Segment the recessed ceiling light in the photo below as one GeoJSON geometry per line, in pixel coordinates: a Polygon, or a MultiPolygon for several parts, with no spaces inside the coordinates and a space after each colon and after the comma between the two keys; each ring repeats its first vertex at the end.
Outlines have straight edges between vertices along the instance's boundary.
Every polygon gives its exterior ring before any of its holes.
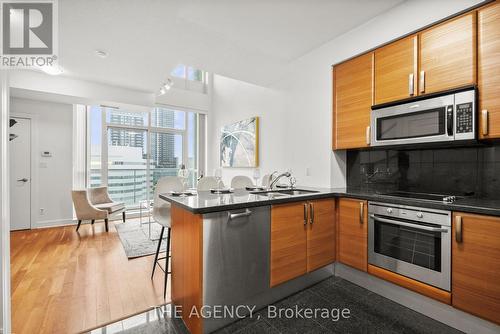
{"type": "Polygon", "coordinates": [[[102,58],[106,58],[108,56],[107,52],[106,52],[102,50],[95,50],[96,55],[102,58]]]}
{"type": "Polygon", "coordinates": [[[167,83],[163,83],[159,91],[159,95],[163,95],[169,90],[170,90],[174,83],[169,77],[166,82],[167,83]]]}

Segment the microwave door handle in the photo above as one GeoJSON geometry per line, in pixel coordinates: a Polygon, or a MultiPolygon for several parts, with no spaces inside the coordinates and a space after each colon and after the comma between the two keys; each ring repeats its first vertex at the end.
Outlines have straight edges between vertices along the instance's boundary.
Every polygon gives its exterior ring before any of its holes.
{"type": "Polygon", "coordinates": [[[447,118],[446,122],[447,126],[447,135],[449,136],[453,136],[454,134],[454,130],[453,132],[454,126],[454,116],[453,107],[452,107],[449,109],[448,110],[449,106],[446,111],[447,118]]]}
{"type": "Polygon", "coordinates": [[[378,221],[401,226],[410,227],[422,230],[434,232],[442,232],[446,233],[448,232],[448,228],[435,228],[421,225],[408,223],[389,219],[377,217],[371,213],[370,217],[376,221],[378,221]]]}

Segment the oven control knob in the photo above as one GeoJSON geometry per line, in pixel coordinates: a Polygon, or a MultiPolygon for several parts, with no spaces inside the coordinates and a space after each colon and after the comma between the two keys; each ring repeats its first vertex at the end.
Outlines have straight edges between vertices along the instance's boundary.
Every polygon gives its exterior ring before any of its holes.
{"type": "Polygon", "coordinates": [[[419,212],[415,215],[419,218],[423,218],[423,213],[421,212],[419,212]]]}
{"type": "Polygon", "coordinates": [[[391,214],[393,211],[393,209],[391,208],[387,208],[387,213],[391,214]]]}

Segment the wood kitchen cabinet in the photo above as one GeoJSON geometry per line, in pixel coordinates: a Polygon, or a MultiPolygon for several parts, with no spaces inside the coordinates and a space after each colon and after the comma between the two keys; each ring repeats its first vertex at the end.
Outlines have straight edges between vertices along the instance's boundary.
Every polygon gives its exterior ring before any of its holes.
{"type": "Polygon", "coordinates": [[[419,77],[418,84],[419,94],[425,94],[443,91],[449,89],[476,83],[476,12],[471,12],[461,16],[451,19],[425,30],[419,34],[419,77]]]}
{"type": "Polygon", "coordinates": [[[335,261],[335,199],[326,199],[303,202],[298,202],[276,205],[272,205],[271,216],[271,257],[270,261],[271,271],[270,285],[272,287],[320,268],[335,261]]]}
{"type": "Polygon", "coordinates": [[[478,80],[479,102],[479,135],[481,139],[487,139],[500,138],[500,39],[500,2],[496,2],[491,5],[484,7],[478,11],[478,80]]]}
{"type": "Polygon", "coordinates": [[[361,148],[369,146],[369,136],[370,116],[373,99],[373,53],[368,53],[334,66],[332,74],[333,78],[333,149],[340,149],[361,148]]]}
{"type": "Polygon", "coordinates": [[[335,239],[335,199],[326,199],[322,200],[310,201],[309,214],[309,223],[307,231],[307,271],[310,272],[320,268],[335,261],[336,240],[335,239]]]}
{"type": "Polygon", "coordinates": [[[408,98],[417,94],[417,87],[416,83],[417,77],[417,58],[418,42],[417,34],[397,41],[375,50],[374,55],[374,104],[380,104],[408,98]]]}
{"type": "Polygon", "coordinates": [[[452,240],[452,305],[462,310],[494,322],[500,325],[500,217],[494,217],[457,212],[453,213],[452,240]]]}
{"type": "Polygon", "coordinates": [[[338,217],[337,230],[338,242],[337,255],[338,261],[342,263],[363,271],[367,272],[367,240],[368,236],[367,201],[354,199],[340,198],[338,204],[338,217]]]}

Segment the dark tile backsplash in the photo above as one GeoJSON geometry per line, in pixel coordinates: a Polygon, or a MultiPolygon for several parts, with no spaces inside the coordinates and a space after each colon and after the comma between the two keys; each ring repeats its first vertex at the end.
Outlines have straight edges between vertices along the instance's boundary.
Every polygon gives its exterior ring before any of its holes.
{"type": "Polygon", "coordinates": [[[370,191],[388,192],[393,191],[403,191],[461,195],[468,195],[479,198],[500,199],[500,143],[490,146],[476,147],[432,149],[347,151],[347,187],[370,191]]]}

